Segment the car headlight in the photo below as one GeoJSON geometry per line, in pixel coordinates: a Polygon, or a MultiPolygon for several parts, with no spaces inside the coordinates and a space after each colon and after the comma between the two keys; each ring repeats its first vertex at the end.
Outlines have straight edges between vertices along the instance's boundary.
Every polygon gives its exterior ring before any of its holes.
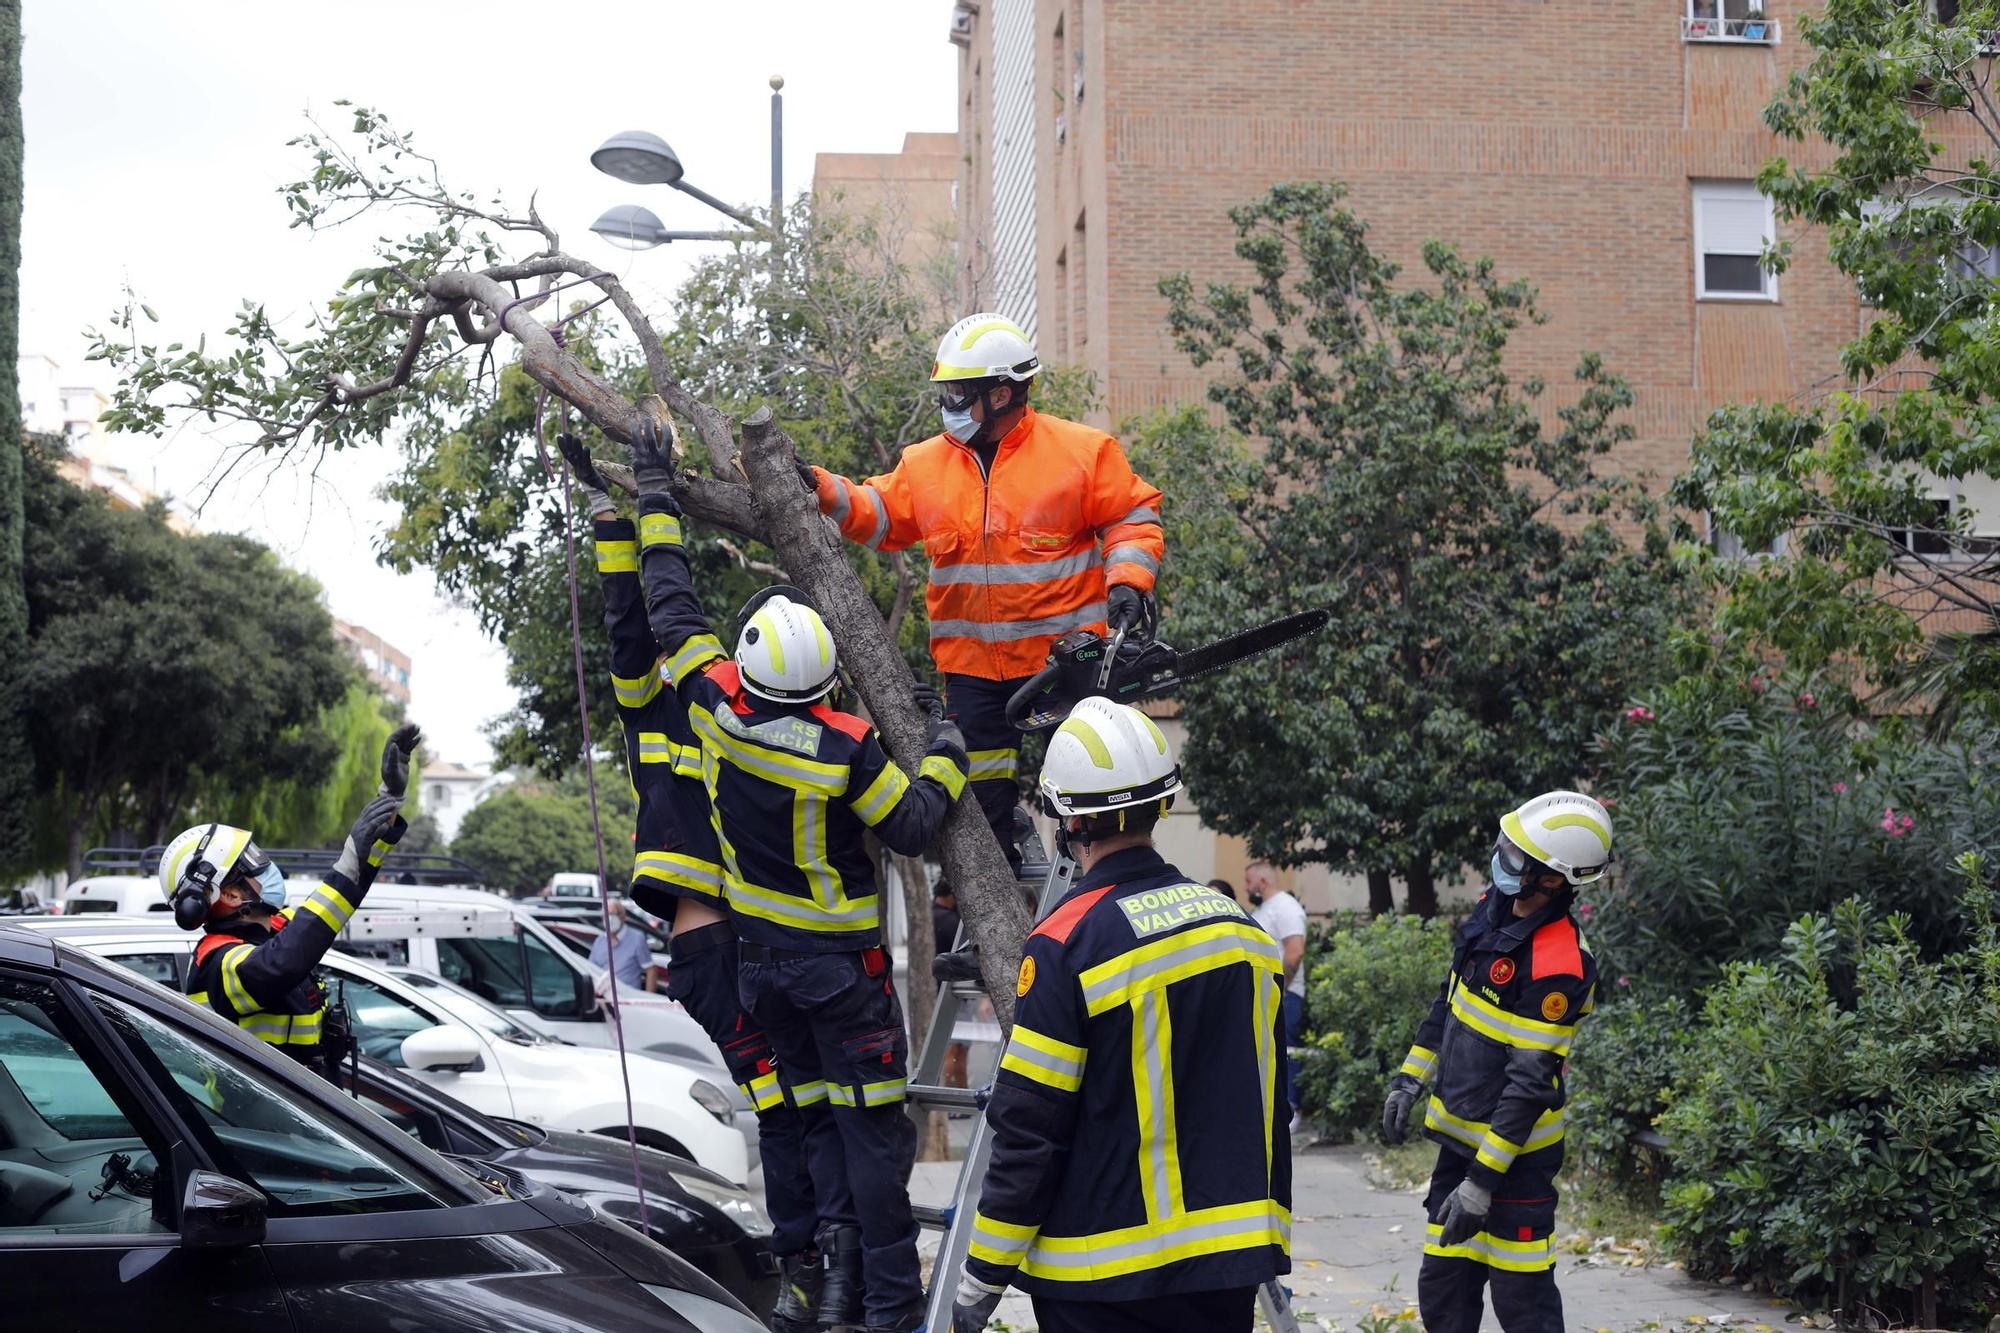
{"type": "Polygon", "coordinates": [[[767,1333],[765,1326],[740,1311],[703,1296],[675,1288],[646,1283],[641,1285],[651,1295],[705,1333],[767,1333]]]}
{"type": "Polygon", "coordinates": [[[675,1180],[690,1194],[714,1207],[733,1220],[751,1237],[763,1237],[772,1234],[772,1224],[754,1199],[744,1190],[731,1185],[714,1182],[702,1177],[672,1172],[675,1180]]]}
{"type": "Polygon", "coordinates": [[[690,1095],[695,1102],[725,1126],[733,1126],[733,1106],[726,1092],[708,1081],[695,1079],[690,1088],[690,1095]]]}

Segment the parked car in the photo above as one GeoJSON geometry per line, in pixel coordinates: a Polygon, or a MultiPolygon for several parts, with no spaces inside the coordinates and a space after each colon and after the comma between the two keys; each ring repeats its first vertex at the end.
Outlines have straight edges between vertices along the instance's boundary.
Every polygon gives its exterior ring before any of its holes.
{"type": "Polygon", "coordinates": [[[599,900],[603,895],[601,886],[596,874],[589,872],[557,872],[540,892],[543,898],[599,900]]]}
{"type": "Polygon", "coordinates": [[[167,913],[170,909],[161,892],[158,880],[150,876],[119,874],[102,874],[84,877],[70,884],[61,895],[61,915],[73,915],[95,913],[129,914],[167,913]]]}
{"type": "Polygon", "coordinates": [[[598,1136],[554,1131],[514,1118],[488,1116],[440,1090],[369,1056],[355,1064],[358,1081],[344,1083],[368,1108],[438,1152],[467,1156],[519,1171],[581,1199],[657,1241],[713,1279],[754,1311],[768,1309],[777,1296],[777,1267],[769,1247],[770,1221],[749,1193],[687,1159],[641,1146],[636,1152],[646,1205],[642,1211],[630,1145],[598,1136]]]}
{"type": "MultiPolygon", "coordinates": [[[[553,1128],[624,1137],[626,1117],[617,1053],[549,1039],[463,991],[445,1003],[440,980],[427,991],[359,959],[336,952],[327,956],[322,966],[333,1001],[346,1006],[361,1051],[401,1068],[491,1114],[508,1115],[553,1128]]],[[[723,1087],[672,1061],[628,1059],[636,1133],[647,1146],[685,1156],[739,1184],[748,1183],[750,1150],[734,1119],[734,1106],[723,1087]]],[[[182,931],[169,920],[101,916],[21,918],[19,927],[111,959],[174,991],[182,991],[197,934],[182,931]]]]}
{"type": "Polygon", "coordinates": [[[441,1157],[309,1072],[202,1008],[35,930],[0,925],[0,1212],[0,1277],[11,1325],[140,1333],[198,1326],[206,1333],[339,1333],[393,1327],[472,1333],[498,1328],[753,1333],[763,1327],[726,1291],[683,1260],[607,1216],[510,1167],[441,1157]]]}

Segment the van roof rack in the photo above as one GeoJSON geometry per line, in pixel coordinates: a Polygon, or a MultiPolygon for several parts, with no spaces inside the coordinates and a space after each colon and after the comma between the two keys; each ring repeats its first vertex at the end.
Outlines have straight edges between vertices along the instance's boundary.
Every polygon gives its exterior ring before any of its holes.
{"type": "MultiPolygon", "coordinates": [[[[390,851],[382,863],[377,882],[437,886],[486,887],[483,873],[469,862],[442,853],[390,851]]],[[[165,850],[161,844],[141,848],[97,847],[87,850],[81,860],[84,875],[156,875],[165,850]]],[[[332,869],[341,853],[341,848],[263,848],[265,852],[289,878],[320,878],[332,869]]]]}

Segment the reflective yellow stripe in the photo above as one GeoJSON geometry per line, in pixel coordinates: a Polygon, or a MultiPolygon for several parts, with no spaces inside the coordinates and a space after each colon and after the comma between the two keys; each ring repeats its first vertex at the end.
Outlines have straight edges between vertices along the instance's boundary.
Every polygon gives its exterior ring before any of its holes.
{"type": "Polygon", "coordinates": [[[260,1012],[262,1007],[253,1000],[241,982],[238,970],[241,961],[254,951],[253,946],[241,943],[225,950],[221,969],[225,995],[239,1016],[260,1012]]]}
{"type": "Polygon", "coordinates": [[[863,1107],[874,1107],[894,1104],[904,1100],[908,1080],[902,1078],[865,1083],[858,1086],[863,1107]]]}
{"type": "MultiPolygon", "coordinates": [[[[1488,1142],[1510,1148],[1508,1141],[1492,1134],[1490,1123],[1470,1120],[1451,1114],[1437,1095],[1428,1099],[1424,1127],[1451,1138],[1480,1153],[1488,1142]]],[[[1565,1138],[1566,1111],[1559,1108],[1542,1112],[1537,1118],[1525,1143],[1514,1149],[1515,1154],[1535,1151],[1551,1146],[1565,1138]]],[[[1513,1163],[1510,1155],[1505,1165],[1496,1165],[1495,1169],[1505,1171],[1513,1163]]]]}
{"type": "Polygon", "coordinates": [[[675,652],[667,658],[664,669],[668,679],[677,687],[709,662],[725,656],[719,641],[713,634],[700,634],[691,637],[675,652]]]}
{"type": "Polygon", "coordinates": [[[855,815],[872,827],[886,817],[908,790],[909,781],[897,765],[889,762],[863,792],[850,803],[855,815]]]}
{"type": "Polygon", "coordinates": [[[620,677],[614,673],[611,677],[616,699],[620,707],[637,708],[646,705],[658,694],[662,686],[660,672],[656,669],[639,678],[620,677]]]}
{"type": "Polygon", "coordinates": [[[925,757],[920,766],[920,776],[936,780],[943,786],[951,799],[956,800],[963,791],[969,777],[950,756],[933,754],[925,757]]]}
{"type": "Polygon", "coordinates": [[[632,539],[614,540],[598,539],[595,544],[597,569],[602,574],[627,574],[636,573],[638,569],[637,546],[632,539]]]}
{"type": "Polygon", "coordinates": [[[1419,1045],[1413,1045],[1406,1057],[1399,1072],[1409,1075],[1423,1082],[1428,1082],[1436,1063],[1436,1053],[1419,1045]]]}
{"type": "Polygon", "coordinates": [[[681,546],[683,542],[682,526],[679,518],[665,513],[643,513],[639,515],[639,544],[647,550],[658,546],[681,546]]]}
{"type": "Polygon", "coordinates": [[[1282,975],[1283,969],[1278,944],[1256,924],[1238,919],[1217,921],[1187,929],[1137,948],[1083,972],[1080,977],[1088,1013],[1094,1016],[1126,1003],[1139,991],[1159,988],[1206,971],[1241,963],[1282,975]]]}
{"type": "Polygon", "coordinates": [[[269,1044],[278,1045],[316,1045],[320,1042],[323,1010],[308,1014],[297,1015],[283,1014],[260,1014],[239,1018],[236,1023],[240,1029],[269,1044]]]}
{"type": "Polygon", "coordinates": [[[378,839],[373,845],[367,858],[369,865],[379,867],[386,856],[392,849],[391,844],[386,841],[378,839]]]}
{"type": "Polygon", "coordinates": [[[849,778],[849,766],[822,762],[754,743],[725,729],[708,709],[697,705],[689,708],[690,722],[705,744],[733,766],[764,780],[825,797],[838,797],[845,791],[849,778]]]}
{"type": "Polygon", "coordinates": [[[813,1080],[794,1085],[790,1088],[792,1104],[801,1107],[817,1104],[828,1099],[828,1085],[822,1080],[813,1080]]]}
{"type": "Polygon", "coordinates": [[[1000,1063],[1000,1068],[1061,1091],[1074,1092],[1080,1088],[1086,1054],[1085,1048],[1066,1043],[1027,1028],[1017,1022],[1000,1063]]]}
{"type": "Polygon", "coordinates": [[[1080,1236],[1036,1236],[1020,1268],[1024,1274],[1053,1281],[1088,1282],[1154,1269],[1197,1256],[1276,1244],[1289,1252],[1291,1218],[1288,1210],[1273,1200],[1265,1199],[1198,1210],[1172,1218],[1113,1231],[1080,1236]]]}
{"type": "Polygon", "coordinates": [[[1554,1260],[1550,1237],[1527,1241],[1505,1240],[1482,1230],[1461,1244],[1450,1246],[1441,1245],[1442,1226],[1436,1222],[1428,1225],[1424,1253],[1428,1256],[1465,1259],[1506,1271],[1528,1273],[1543,1271],[1552,1267],[1554,1260]]]}
{"type": "Polygon", "coordinates": [[[1037,1227],[995,1221],[982,1212],[975,1212],[968,1252],[971,1256],[1000,1267],[1017,1267],[1024,1258],[1037,1232],[1037,1227]]]}
{"type": "Polygon", "coordinates": [[[968,753],[968,778],[974,782],[1010,779],[1016,777],[1019,754],[1018,748],[974,750],[968,753]]]}
{"type": "Polygon", "coordinates": [[[733,911],[799,929],[831,933],[851,933],[879,928],[878,900],[873,894],[861,899],[838,898],[830,908],[799,895],[785,893],[745,881],[733,873],[728,879],[727,898],[733,911]]]}
{"type": "Polygon", "coordinates": [[[633,880],[650,879],[684,888],[710,899],[721,899],[724,891],[724,874],[721,866],[714,862],[679,853],[653,850],[638,852],[634,858],[633,880]]]}
{"type": "Polygon", "coordinates": [[[1172,1037],[1171,1017],[1163,988],[1138,992],[1132,1000],[1131,1070],[1135,1094],[1139,1143],[1138,1171],[1148,1219],[1156,1223],[1174,1220],[1185,1213],[1179,1158],[1174,1088],[1171,1065],[1172,1037]]]}
{"type": "Polygon", "coordinates": [[[777,1074],[773,1072],[759,1076],[748,1083],[738,1083],[739,1089],[755,1110],[760,1111],[770,1109],[781,1104],[783,1100],[783,1093],[777,1074]]]}
{"type": "Polygon", "coordinates": [[[1263,1111],[1261,1136],[1264,1142],[1267,1180],[1272,1178],[1276,1135],[1272,1130],[1276,1092],[1282,1075],[1278,1049],[1277,1020],[1281,1008],[1284,982],[1282,974],[1269,978],[1252,973],[1254,1039],[1263,1111]]]}
{"type": "Polygon", "coordinates": [[[1470,1027],[1493,1040],[1517,1048],[1550,1052],[1567,1057],[1576,1030],[1575,1025],[1552,1024],[1511,1013],[1486,1000],[1455,979],[1451,991],[1450,1007],[1453,1015],[1470,1027]]]}

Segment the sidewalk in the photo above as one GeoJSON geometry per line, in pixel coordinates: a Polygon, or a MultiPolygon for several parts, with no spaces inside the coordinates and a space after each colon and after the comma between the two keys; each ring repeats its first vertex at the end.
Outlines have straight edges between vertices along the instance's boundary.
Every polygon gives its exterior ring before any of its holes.
{"type": "MultiPolygon", "coordinates": [[[[1415,1283],[1421,1259],[1423,1223],[1418,1194],[1377,1190],[1370,1185],[1364,1151],[1353,1146],[1294,1150],[1293,1272],[1288,1279],[1302,1330],[1336,1329],[1352,1333],[1378,1303],[1394,1314],[1410,1308],[1408,1328],[1415,1330],[1415,1283]]],[[[1731,1325],[1752,1333],[1758,1325],[1782,1328],[1788,1308],[1764,1297],[1693,1281],[1677,1269],[1630,1267],[1564,1254],[1556,1264],[1568,1328],[1588,1333],[1604,1330],[1625,1333],[1651,1326],[1731,1325]]],[[[918,1163],[911,1186],[912,1198],[927,1201],[947,1197],[956,1179],[957,1162],[918,1163]]],[[[1036,1327],[1028,1299],[1010,1289],[996,1316],[1018,1332],[1036,1327]]],[[[925,1232],[920,1243],[926,1267],[937,1249],[937,1233],[925,1232]]],[[[1489,1314],[1488,1330],[1499,1333],[1489,1314]]]]}

